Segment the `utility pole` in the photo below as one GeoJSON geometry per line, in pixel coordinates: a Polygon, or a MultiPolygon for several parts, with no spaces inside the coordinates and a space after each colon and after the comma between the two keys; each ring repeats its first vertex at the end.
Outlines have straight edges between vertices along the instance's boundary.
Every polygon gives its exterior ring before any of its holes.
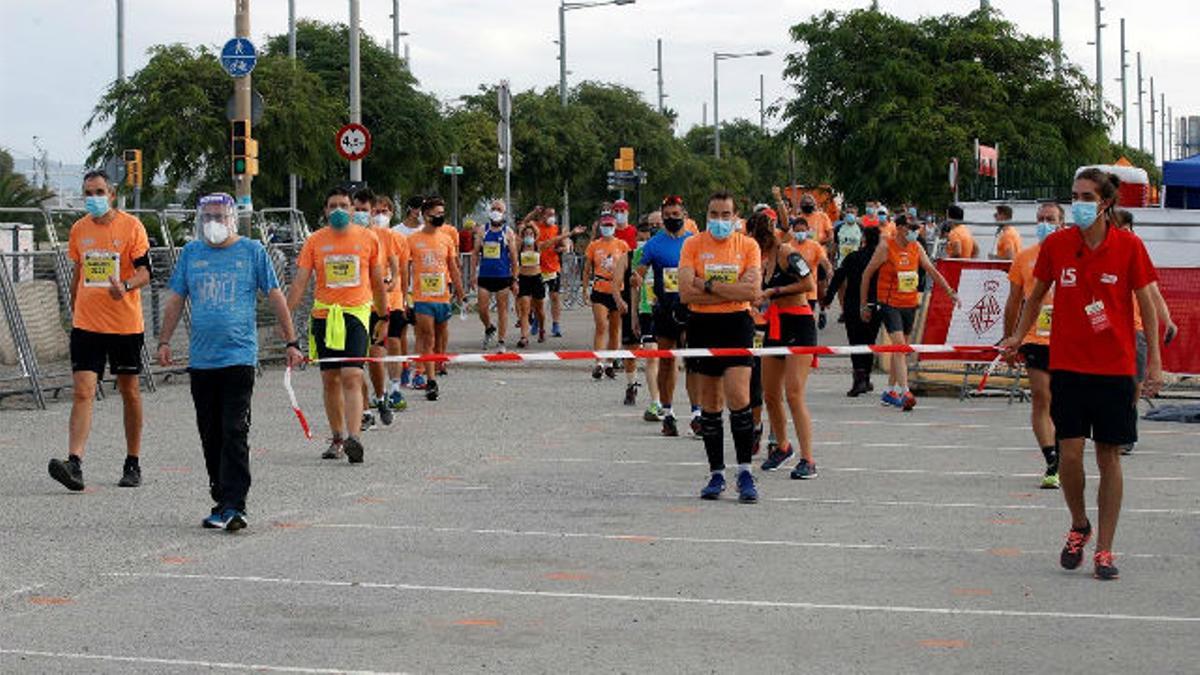
{"type": "Polygon", "coordinates": [[[702,102],[702,127],[708,127],[707,108],[707,102],[702,102]]]}
{"type": "Polygon", "coordinates": [[[117,15],[116,20],[117,64],[117,82],[123,82],[125,78],[124,47],[124,0],[116,0],[116,11],[117,15]]]}
{"type": "Polygon", "coordinates": [[[1121,131],[1122,145],[1128,147],[1127,130],[1127,122],[1128,118],[1127,111],[1128,104],[1127,93],[1127,73],[1128,67],[1127,58],[1128,50],[1126,49],[1125,32],[1125,24],[1126,20],[1122,17],[1120,20],[1120,46],[1121,74],[1119,79],[1121,86],[1121,131]]]}
{"type": "Polygon", "coordinates": [[[657,85],[658,109],[660,114],[665,114],[664,97],[665,99],[664,89],[662,55],[662,40],[660,37],[657,41],[657,65],[655,69],[657,76],[657,85]]]}
{"type": "Polygon", "coordinates": [[[1165,93],[1160,93],[1160,105],[1159,112],[1161,116],[1160,133],[1160,145],[1162,162],[1164,163],[1170,159],[1169,154],[1170,150],[1167,141],[1167,129],[1168,123],[1167,112],[1167,108],[1165,100],[1165,93]]]}
{"type": "Polygon", "coordinates": [[[401,51],[400,40],[401,35],[400,26],[400,5],[399,0],[393,0],[392,23],[393,34],[392,47],[394,57],[399,59],[401,51]]]}
{"type": "Polygon", "coordinates": [[[1095,12],[1095,39],[1094,43],[1096,48],[1096,104],[1097,118],[1103,122],[1104,118],[1103,72],[1102,30],[1105,26],[1101,20],[1103,8],[1101,4],[1101,0],[1094,0],[1095,12]]]}
{"type": "MultiPolygon", "coordinates": [[[[289,27],[288,50],[288,54],[294,65],[297,57],[297,40],[296,25],[295,0],[288,0],[288,23],[289,27]]],[[[289,173],[289,207],[293,213],[289,214],[289,218],[293,218],[298,204],[298,187],[297,176],[293,173],[289,173]]]]}
{"type": "Polygon", "coordinates": [[[1173,113],[1173,106],[1168,108],[1167,114],[1168,126],[1168,144],[1169,150],[1167,159],[1172,160],[1178,158],[1175,139],[1175,126],[1176,122],[1173,113]]]}
{"type": "MultiPolygon", "coordinates": [[[[238,206],[239,231],[248,236],[252,230],[251,191],[253,176],[248,167],[244,173],[235,174],[235,195],[238,206]]],[[[234,100],[235,120],[252,120],[252,74],[247,74],[241,77],[234,78],[234,100]]],[[[250,39],[251,34],[250,21],[250,0],[236,0],[235,11],[235,37],[250,39]]],[[[247,121],[247,139],[251,136],[250,125],[247,121]]]]}
{"type": "Polygon", "coordinates": [[[1053,37],[1056,47],[1054,58],[1056,69],[1056,73],[1061,73],[1062,63],[1061,22],[1060,13],[1060,0],[1053,0],[1052,6],[1053,16],[1053,37]]]}
{"type": "Polygon", "coordinates": [[[1142,69],[1142,54],[1140,51],[1136,53],[1137,73],[1137,94],[1139,151],[1144,152],[1144,126],[1145,126],[1143,114],[1143,97],[1145,93],[1142,69]]]}
{"type": "Polygon", "coordinates": [[[717,159],[720,159],[720,128],[718,68],[719,56],[717,52],[713,53],[713,97],[714,129],[714,154],[717,159]]]}
{"type": "MultiPolygon", "coordinates": [[[[361,88],[360,65],[360,27],[359,0],[349,0],[349,88],[350,122],[361,124],[361,88]]],[[[357,183],[362,181],[362,159],[350,161],[350,181],[357,183]]]]}
{"type": "Polygon", "coordinates": [[[765,110],[764,81],[765,77],[764,74],[760,74],[760,90],[758,99],[760,110],[760,130],[765,136],[765,110]]]}
{"type": "Polygon", "coordinates": [[[459,202],[458,179],[458,171],[459,161],[457,153],[452,153],[450,158],[451,174],[452,212],[451,216],[453,225],[457,228],[460,224],[459,219],[459,202]]]}
{"type": "Polygon", "coordinates": [[[1150,103],[1150,137],[1151,145],[1150,152],[1155,164],[1158,160],[1158,155],[1156,149],[1156,120],[1157,114],[1155,104],[1155,97],[1154,76],[1149,77],[1150,87],[1149,97],[1150,103]]]}

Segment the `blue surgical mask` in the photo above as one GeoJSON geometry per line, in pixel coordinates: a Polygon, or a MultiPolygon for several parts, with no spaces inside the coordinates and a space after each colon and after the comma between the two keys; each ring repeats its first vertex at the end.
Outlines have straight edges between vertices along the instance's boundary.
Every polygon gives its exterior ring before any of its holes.
{"type": "Polygon", "coordinates": [[[710,219],[707,223],[707,230],[714,239],[721,240],[725,240],[733,233],[733,220],[720,220],[710,219]]]}
{"type": "Polygon", "coordinates": [[[531,236],[527,236],[523,238],[523,240],[525,245],[533,246],[536,242],[536,238],[531,236]]]}
{"type": "Polygon", "coordinates": [[[93,195],[85,197],[85,207],[88,213],[94,218],[98,218],[102,217],[109,211],[110,205],[109,199],[107,195],[93,195]]]}
{"type": "Polygon", "coordinates": [[[914,242],[918,241],[919,231],[910,229],[906,234],[906,240],[910,242],[914,242]]]}
{"type": "Polygon", "coordinates": [[[601,225],[599,229],[600,233],[602,237],[612,237],[615,232],[615,226],[605,226],[601,225]]]}
{"type": "Polygon", "coordinates": [[[350,214],[344,209],[338,208],[330,212],[327,217],[330,227],[336,230],[344,230],[350,224],[350,214]]]}
{"type": "Polygon", "coordinates": [[[364,227],[370,225],[370,216],[369,212],[361,211],[355,211],[352,217],[352,221],[353,223],[364,227]]]}
{"type": "Polygon", "coordinates": [[[1071,208],[1073,222],[1077,227],[1086,228],[1091,226],[1096,220],[1098,216],[1098,204],[1095,202],[1081,202],[1077,201],[1072,203],[1071,208]]]}
{"type": "Polygon", "coordinates": [[[1043,221],[1039,221],[1036,226],[1036,236],[1040,244],[1043,241],[1053,232],[1058,228],[1055,224],[1043,221]]]}
{"type": "Polygon", "coordinates": [[[628,224],[628,214],[624,212],[615,212],[615,218],[618,224],[623,225],[628,224]]]}
{"type": "Polygon", "coordinates": [[[810,232],[806,230],[799,230],[792,233],[796,241],[802,242],[807,240],[810,236],[810,232]]]}
{"type": "Polygon", "coordinates": [[[909,208],[907,211],[908,215],[913,218],[916,218],[918,214],[918,210],[915,208],[909,208]]]}

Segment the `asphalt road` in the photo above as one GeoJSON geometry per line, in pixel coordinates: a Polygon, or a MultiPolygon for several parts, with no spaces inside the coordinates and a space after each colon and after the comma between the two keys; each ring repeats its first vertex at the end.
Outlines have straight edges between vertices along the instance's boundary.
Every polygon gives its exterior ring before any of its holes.
{"type": "MultiPolygon", "coordinates": [[[[1125,510],[1116,542],[1122,579],[1108,584],[1091,579],[1090,560],[1076,573],[1059,570],[1056,557],[1069,522],[1059,494],[1036,489],[1042,463],[1026,425],[1028,406],[997,400],[923,399],[911,414],[881,408],[876,399],[845,399],[846,370],[830,358],[809,384],[820,478],[793,482],[785,471],[760,476],[761,503],[701,502],[695,496],[707,477],[701,442],[690,438],[666,439],[633,408],[622,407],[623,382],[592,382],[586,364],[452,368],[436,404],[415,397],[393,427],[368,433],[365,465],[320,461],[321,441],[305,442],[285,402],[278,370],[268,370],[256,385],[252,439],[254,475],[249,529],[235,536],[198,527],[210,506],[188,390],[175,381],[148,398],[143,488],[115,488],[123,455],[119,396],[99,402],[85,469],[89,490],[70,495],[45,475],[46,460],[64,452],[69,405],[56,402],[49,411],[0,411],[5,469],[0,478],[0,672],[190,673],[199,671],[330,672],[1118,672],[1192,672],[1200,658],[1200,432],[1182,425],[1143,423],[1143,442],[1126,462],[1125,510]]],[[[324,433],[316,372],[297,376],[303,407],[324,433]]],[[[587,313],[573,312],[562,347],[583,347],[589,330],[587,313]]],[[[453,321],[454,349],[476,347],[478,323],[453,321]]],[[[834,323],[824,341],[840,345],[834,323]]]]}

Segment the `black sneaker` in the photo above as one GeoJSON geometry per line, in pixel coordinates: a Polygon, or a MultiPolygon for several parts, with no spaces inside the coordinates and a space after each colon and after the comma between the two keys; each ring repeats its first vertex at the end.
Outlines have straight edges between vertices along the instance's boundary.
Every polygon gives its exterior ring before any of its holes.
{"type": "Polygon", "coordinates": [[[690,430],[693,437],[702,438],[702,424],[699,416],[692,416],[690,423],[690,430]]]}
{"type": "Polygon", "coordinates": [[[140,467],[136,465],[127,465],[123,468],[123,474],[117,485],[126,488],[139,487],[141,484],[141,476],[140,467]]]}
{"type": "Polygon", "coordinates": [[[327,459],[334,460],[339,459],[344,456],[343,446],[345,442],[341,439],[332,439],[328,448],[321,456],[322,459],[327,459]]]}
{"type": "Polygon", "coordinates": [[[425,396],[428,401],[434,401],[438,400],[439,394],[439,390],[437,382],[431,379],[427,382],[425,390],[425,396]]]}
{"type": "Polygon", "coordinates": [[[233,532],[246,528],[248,523],[244,512],[230,509],[225,512],[228,518],[225,527],[228,532],[233,532]]]}
{"type": "Polygon", "coordinates": [[[1114,580],[1119,578],[1119,570],[1114,564],[1114,558],[1111,551],[1096,551],[1094,555],[1094,578],[1102,580],[1114,580]]]}
{"type": "Polygon", "coordinates": [[[626,386],[624,401],[623,400],[624,405],[629,406],[636,405],[637,394],[639,385],[638,383],[632,383],[626,386]]]}
{"type": "Polygon", "coordinates": [[[615,369],[613,365],[608,365],[603,368],[603,372],[605,376],[609,379],[615,379],[616,373],[615,369]]]}
{"type": "Polygon", "coordinates": [[[376,405],[376,409],[379,415],[379,419],[384,426],[389,426],[393,423],[394,415],[389,403],[387,397],[384,397],[379,399],[376,405]]]}
{"type": "Polygon", "coordinates": [[[1090,522],[1082,529],[1072,528],[1067,537],[1067,542],[1061,552],[1060,557],[1060,564],[1064,569],[1073,570],[1079,567],[1083,557],[1085,547],[1092,535],[1092,529],[1090,522]]]}
{"type": "Polygon", "coordinates": [[[599,365],[595,365],[592,371],[592,378],[595,380],[600,380],[603,375],[603,367],[599,365]]]}
{"type": "Polygon", "coordinates": [[[375,428],[375,419],[373,413],[365,410],[362,416],[360,425],[362,431],[365,432],[375,428]]]}
{"type": "Polygon", "coordinates": [[[766,471],[772,471],[777,470],[780,466],[794,455],[794,450],[790,444],[782,448],[777,446],[769,452],[768,456],[761,466],[761,470],[766,471]]]}
{"type": "Polygon", "coordinates": [[[52,459],[49,461],[48,472],[51,477],[72,491],[81,491],[85,488],[81,465],[78,461],[52,459]]]}
{"type": "Polygon", "coordinates": [[[350,437],[343,442],[342,447],[350,464],[363,463],[364,453],[364,448],[360,441],[353,437],[350,437]]]}
{"type": "Polygon", "coordinates": [[[790,475],[791,479],[803,480],[815,478],[818,475],[816,465],[802,458],[794,467],[790,475]]]}
{"type": "Polygon", "coordinates": [[[665,437],[679,437],[679,432],[677,426],[676,419],[673,415],[663,417],[661,435],[665,437]]]}

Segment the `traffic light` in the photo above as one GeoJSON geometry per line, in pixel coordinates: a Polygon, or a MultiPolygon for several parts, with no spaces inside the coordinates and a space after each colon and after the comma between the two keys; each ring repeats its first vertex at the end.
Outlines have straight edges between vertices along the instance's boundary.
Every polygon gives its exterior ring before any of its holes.
{"type": "Polygon", "coordinates": [[[236,120],[231,123],[231,144],[232,172],[234,176],[244,175],[253,176],[258,175],[258,142],[251,137],[251,125],[249,120],[236,120]]]}
{"type": "Polygon", "coordinates": [[[125,165],[125,185],[128,187],[141,188],[143,183],[142,160],[142,153],[140,149],[128,149],[123,152],[123,157],[125,165]]]}

